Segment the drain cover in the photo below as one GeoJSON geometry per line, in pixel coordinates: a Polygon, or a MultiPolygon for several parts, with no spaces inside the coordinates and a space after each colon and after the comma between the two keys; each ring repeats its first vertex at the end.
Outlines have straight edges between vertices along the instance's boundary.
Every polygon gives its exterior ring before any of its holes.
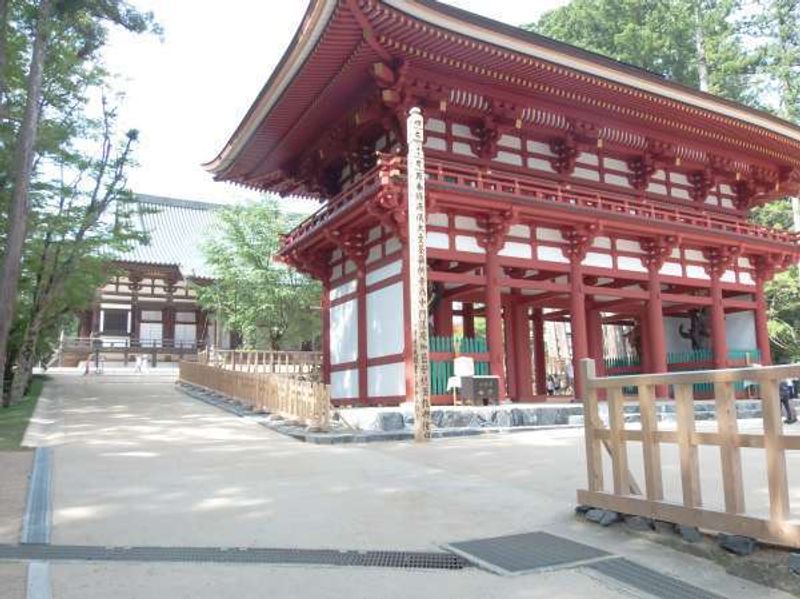
{"type": "Polygon", "coordinates": [[[611,553],[544,532],[527,533],[446,544],[445,548],[463,557],[473,563],[499,574],[508,575],[516,575],[544,569],[554,569],[579,565],[590,561],[610,558],[611,553]]]}
{"type": "Polygon", "coordinates": [[[672,577],[660,573],[623,558],[614,558],[593,563],[588,565],[589,568],[626,585],[663,599],[725,599],[724,597],[710,592],[672,577]]]}
{"type": "Polygon", "coordinates": [[[57,560],[80,561],[184,562],[291,564],[400,568],[405,569],[440,569],[457,570],[470,566],[467,562],[457,555],[442,552],[329,550],[325,549],[265,548],[166,547],[112,547],[65,545],[26,544],[22,545],[0,545],[0,560],[29,560],[52,561],[57,560]]]}

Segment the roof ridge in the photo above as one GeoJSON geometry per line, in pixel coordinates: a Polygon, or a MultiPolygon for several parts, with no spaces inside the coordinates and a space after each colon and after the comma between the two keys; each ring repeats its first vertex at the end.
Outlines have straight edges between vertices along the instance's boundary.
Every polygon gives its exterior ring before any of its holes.
{"type": "Polygon", "coordinates": [[[183,208],[199,210],[213,210],[223,208],[223,204],[211,202],[206,202],[195,200],[191,200],[137,193],[134,195],[137,202],[141,204],[152,204],[162,206],[183,208]]]}

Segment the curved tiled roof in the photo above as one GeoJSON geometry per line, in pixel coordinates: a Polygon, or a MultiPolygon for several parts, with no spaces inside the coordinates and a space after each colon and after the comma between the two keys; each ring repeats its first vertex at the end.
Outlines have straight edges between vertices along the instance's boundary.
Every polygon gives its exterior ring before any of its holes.
{"type": "Polygon", "coordinates": [[[119,254],[115,257],[117,261],[148,264],[177,266],[183,277],[212,278],[213,273],[203,257],[202,247],[217,221],[216,211],[222,206],[217,204],[139,194],[137,194],[138,212],[135,217],[137,226],[149,236],[149,242],[137,245],[129,251],[119,254]]]}

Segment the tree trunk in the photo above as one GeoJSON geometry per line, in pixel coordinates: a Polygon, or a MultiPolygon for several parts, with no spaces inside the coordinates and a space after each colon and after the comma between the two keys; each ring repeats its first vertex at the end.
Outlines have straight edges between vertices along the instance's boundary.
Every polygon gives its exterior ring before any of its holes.
{"type": "Polygon", "coordinates": [[[13,375],[11,387],[9,393],[9,403],[12,405],[23,400],[26,391],[31,377],[35,359],[35,347],[38,340],[39,332],[38,325],[34,331],[34,327],[29,327],[22,346],[16,360],[16,367],[13,375]]]}
{"type": "Polygon", "coordinates": [[[7,83],[7,51],[9,0],[0,0],[0,116],[1,118],[6,98],[7,83]]]}
{"type": "MultiPolygon", "coordinates": [[[[51,7],[51,0],[41,0],[38,8],[37,23],[28,80],[28,85],[25,112],[17,140],[15,155],[13,181],[13,190],[9,209],[6,242],[3,263],[0,267],[0,377],[5,373],[7,344],[15,306],[24,241],[26,236],[29,207],[29,192],[32,174],[34,155],[34,147],[38,129],[42,90],[43,68],[47,51],[47,36],[51,7]]],[[[0,378],[0,392],[4,389],[4,378],[0,378]]],[[[4,395],[3,406],[9,406],[9,401],[4,395]]]]}

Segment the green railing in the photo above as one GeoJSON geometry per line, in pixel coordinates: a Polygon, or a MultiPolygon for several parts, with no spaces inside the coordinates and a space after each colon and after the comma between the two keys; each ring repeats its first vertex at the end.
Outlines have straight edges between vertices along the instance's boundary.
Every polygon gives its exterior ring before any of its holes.
{"type": "MultiPolygon", "coordinates": [[[[487,340],[483,337],[461,337],[431,336],[429,340],[429,348],[431,352],[442,353],[449,353],[461,355],[479,354],[488,353],[487,340]]],[[[448,360],[431,360],[430,365],[430,390],[433,395],[447,394],[447,380],[454,374],[453,359],[448,360]]],[[[490,375],[489,361],[475,361],[475,375],[490,375]]]]}
{"type": "MultiPolygon", "coordinates": [[[[697,364],[707,363],[713,361],[713,353],[711,349],[702,349],[677,352],[668,352],[667,361],[671,371],[691,370],[695,369],[697,364]]],[[[604,360],[607,371],[613,371],[608,376],[631,374],[631,369],[638,369],[641,365],[640,359],[635,355],[613,356],[604,360]]],[[[760,349],[733,349],[728,351],[728,360],[752,364],[759,363],[761,359],[760,349]]],[[[713,383],[697,383],[693,385],[695,394],[702,395],[713,395],[713,383]]],[[[636,387],[625,387],[622,392],[627,395],[637,394],[636,387]]],[[[734,384],[735,391],[745,391],[744,383],[740,381],[734,384]]]]}
{"type": "MultiPolygon", "coordinates": [[[[668,352],[667,357],[667,365],[686,365],[689,370],[693,364],[713,361],[713,353],[711,349],[702,349],[700,350],[690,350],[678,352],[668,352]]],[[[607,370],[618,370],[635,368],[641,366],[641,361],[639,357],[634,355],[623,355],[606,358],[604,362],[607,370]]],[[[761,356],[760,349],[733,349],[728,351],[728,359],[732,361],[741,361],[752,364],[760,362],[761,356]]],[[[680,366],[673,370],[681,370],[680,366]]]]}
{"type": "Polygon", "coordinates": [[[431,336],[429,340],[429,348],[431,352],[446,352],[462,354],[480,353],[484,353],[488,352],[488,345],[485,337],[461,337],[431,336]]]}

